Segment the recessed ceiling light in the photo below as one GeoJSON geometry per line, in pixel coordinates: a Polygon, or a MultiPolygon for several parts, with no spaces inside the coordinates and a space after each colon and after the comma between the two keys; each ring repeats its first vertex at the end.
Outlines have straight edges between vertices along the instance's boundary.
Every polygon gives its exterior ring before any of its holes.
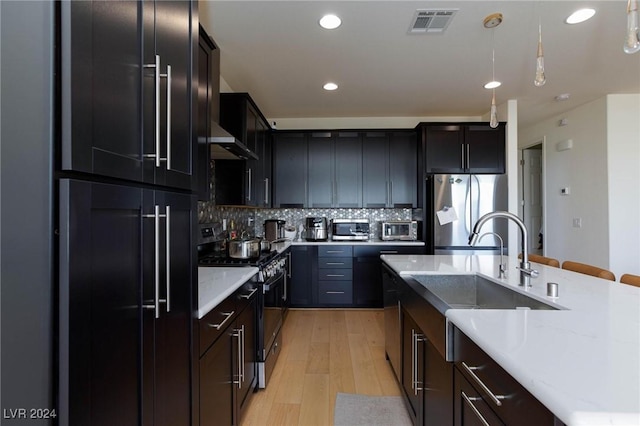
{"type": "Polygon", "coordinates": [[[499,81],[491,81],[487,83],[484,86],[485,89],[493,89],[498,87],[501,86],[501,82],[499,81]]]}
{"type": "Polygon", "coordinates": [[[555,99],[558,102],[565,101],[569,99],[570,98],[570,94],[568,93],[564,93],[556,96],[555,99]]]}
{"type": "Polygon", "coordinates": [[[337,83],[329,82],[323,85],[323,89],[327,90],[328,91],[333,91],[337,89],[338,87],[337,83]]]}
{"type": "Polygon", "coordinates": [[[596,12],[595,9],[587,8],[583,8],[585,9],[580,9],[574,12],[568,17],[566,18],[565,22],[568,24],[575,24],[583,22],[589,19],[594,16],[596,12]]]}
{"type": "Polygon", "coordinates": [[[334,29],[338,28],[341,24],[341,19],[337,16],[332,14],[328,14],[328,15],[323,16],[319,21],[320,26],[326,29],[334,29]]]}

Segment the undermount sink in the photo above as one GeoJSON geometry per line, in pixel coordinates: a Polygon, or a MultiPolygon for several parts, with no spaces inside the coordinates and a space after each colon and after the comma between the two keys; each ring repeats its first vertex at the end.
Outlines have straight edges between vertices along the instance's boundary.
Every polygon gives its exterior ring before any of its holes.
{"type": "Polygon", "coordinates": [[[501,285],[477,275],[411,275],[410,277],[417,281],[439,300],[431,300],[434,306],[443,313],[448,309],[520,309],[543,310],[560,310],[558,308],[535,299],[501,285]]]}

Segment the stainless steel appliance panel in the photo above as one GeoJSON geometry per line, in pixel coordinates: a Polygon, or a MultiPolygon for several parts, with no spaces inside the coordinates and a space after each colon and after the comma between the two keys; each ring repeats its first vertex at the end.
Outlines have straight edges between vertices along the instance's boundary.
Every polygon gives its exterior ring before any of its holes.
{"type": "MultiPolygon", "coordinates": [[[[500,242],[496,236],[490,234],[483,237],[474,248],[469,247],[468,238],[475,223],[482,215],[494,211],[507,209],[507,175],[452,175],[444,174],[434,176],[434,247],[436,251],[449,250],[476,250],[484,248],[494,248],[499,251],[500,242]],[[451,208],[455,209],[457,220],[444,224],[438,219],[437,212],[446,210],[451,208]]],[[[508,225],[507,221],[497,219],[486,223],[483,229],[483,233],[494,232],[499,234],[503,239],[507,239],[508,225]]]]}

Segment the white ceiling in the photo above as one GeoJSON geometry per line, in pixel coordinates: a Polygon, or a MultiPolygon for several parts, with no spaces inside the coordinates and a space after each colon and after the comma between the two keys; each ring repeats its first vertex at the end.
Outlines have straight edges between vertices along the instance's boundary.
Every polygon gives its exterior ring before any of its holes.
{"type": "Polygon", "coordinates": [[[492,38],[495,45],[495,74],[504,84],[496,90],[497,104],[517,98],[519,125],[526,126],[608,94],[617,93],[640,93],[640,53],[626,55],[622,49],[626,24],[626,0],[584,1],[250,1],[200,1],[200,20],[221,49],[221,75],[235,92],[249,92],[267,118],[338,117],[476,117],[488,114],[492,94],[482,86],[491,79],[492,38]],[[415,9],[459,9],[445,33],[440,35],[407,35],[415,9]],[[533,86],[539,17],[542,26],[547,82],[542,88],[533,86]],[[595,17],[581,25],[567,25],[563,21],[573,10],[587,6],[597,9],[595,17]],[[344,23],[336,30],[326,31],[316,23],[322,15],[331,12],[339,15],[344,23]],[[502,12],[505,21],[493,30],[483,28],[483,17],[495,12],[502,12]],[[328,81],[338,82],[340,88],[334,92],[325,92],[321,86],[328,81]],[[569,101],[557,102],[553,98],[560,93],[571,93],[569,101]]]}

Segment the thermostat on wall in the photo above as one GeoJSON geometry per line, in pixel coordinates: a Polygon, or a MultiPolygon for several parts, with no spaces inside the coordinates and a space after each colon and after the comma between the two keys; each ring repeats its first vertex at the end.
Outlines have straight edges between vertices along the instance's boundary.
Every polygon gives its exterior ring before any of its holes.
{"type": "Polygon", "coordinates": [[[572,139],[568,139],[558,142],[556,145],[556,150],[559,151],[563,151],[572,149],[573,145],[573,143],[572,139]]]}

